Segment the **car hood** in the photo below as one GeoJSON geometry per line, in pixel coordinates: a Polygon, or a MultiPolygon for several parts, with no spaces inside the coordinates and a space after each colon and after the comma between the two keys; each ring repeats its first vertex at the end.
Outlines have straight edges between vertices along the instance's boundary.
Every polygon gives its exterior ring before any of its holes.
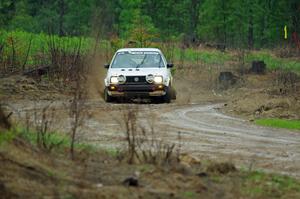
{"type": "Polygon", "coordinates": [[[145,76],[149,74],[158,75],[166,76],[167,74],[167,69],[165,68],[111,68],[108,70],[107,77],[114,76],[122,75],[127,76],[145,76]]]}

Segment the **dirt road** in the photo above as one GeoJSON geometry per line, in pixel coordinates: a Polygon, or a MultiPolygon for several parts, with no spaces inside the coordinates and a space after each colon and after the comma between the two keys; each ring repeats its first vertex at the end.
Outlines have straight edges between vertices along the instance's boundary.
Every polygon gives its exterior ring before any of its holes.
{"type": "MultiPolygon", "coordinates": [[[[272,172],[278,172],[295,176],[300,178],[300,132],[262,127],[257,126],[247,121],[225,115],[219,110],[223,104],[197,104],[179,105],[174,103],[170,105],[162,104],[105,104],[100,101],[89,101],[87,105],[90,112],[91,116],[87,121],[82,135],[86,141],[94,143],[99,146],[112,148],[119,147],[124,141],[124,135],[121,127],[123,110],[138,107],[141,124],[154,124],[158,137],[171,142],[178,143],[178,131],[181,134],[182,150],[195,155],[201,157],[223,161],[232,161],[239,166],[248,169],[262,169],[272,172]]],[[[24,102],[15,102],[11,105],[24,116],[24,111],[40,110],[45,104],[45,102],[36,103],[24,102]]],[[[60,101],[51,104],[62,111],[65,103],[60,101]]],[[[67,130],[69,121],[68,119],[60,120],[63,130],[67,130]]]]}
{"type": "Polygon", "coordinates": [[[294,132],[280,129],[275,129],[255,126],[249,122],[239,119],[230,117],[223,114],[218,111],[219,105],[193,105],[189,107],[179,108],[163,114],[164,122],[169,125],[169,129],[177,130],[181,130],[189,141],[185,143],[185,148],[193,153],[206,156],[210,158],[230,160],[246,167],[262,168],[267,170],[296,175],[300,176],[300,132],[294,132]]]}

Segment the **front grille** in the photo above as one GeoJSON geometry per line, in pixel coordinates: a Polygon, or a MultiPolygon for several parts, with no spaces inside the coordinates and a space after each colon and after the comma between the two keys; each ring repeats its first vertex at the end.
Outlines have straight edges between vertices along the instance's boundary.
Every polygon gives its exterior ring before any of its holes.
{"type": "Polygon", "coordinates": [[[147,84],[146,77],[147,76],[126,76],[126,83],[124,84],[147,84]]]}
{"type": "Polygon", "coordinates": [[[149,84],[150,85],[119,85],[118,87],[118,91],[121,92],[151,92],[155,90],[155,87],[154,86],[149,84]]]}

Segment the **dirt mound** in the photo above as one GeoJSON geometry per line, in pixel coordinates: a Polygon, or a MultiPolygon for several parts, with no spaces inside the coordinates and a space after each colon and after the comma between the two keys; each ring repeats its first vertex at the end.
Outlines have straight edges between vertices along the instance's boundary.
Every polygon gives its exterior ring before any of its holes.
{"type": "Polygon", "coordinates": [[[32,78],[20,75],[15,75],[4,78],[0,78],[0,100],[6,101],[4,100],[21,99],[55,99],[60,98],[67,93],[68,89],[68,86],[64,86],[64,90],[63,91],[54,85],[54,83],[48,81],[48,80],[37,82],[32,78]]]}
{"type": "Polygon", "coordinates": [[[235,90],[231,90],[230,97],[231,98],[224,109],[227,112],[246,117],[246,118],[251,119],[259,117],[279,118],[294,119],[300,119],[300,92],[293,92],[283,93],[279,92],[280,88],[274,85],[274,74],[271,73],[267,75],[253,75],[245,76],[245,87],[240,88],[235,90]]]}
{"type": "MultiPolygon", "coordinates": [[[[0,195],[6,198],[41,198],[45,195],[50,198],[65,198],[71,196],[75,198],[182,198],[182,193],[190,191],[197,198],[201,197],[206,198],[214,198],[215,189],[210,188],[196,175],[186,175],[166,167],[161,168],[154,165],[129,165],[126,163],[120,163],[105,153],[97,154],[80,153],[74,162],[66,158],[67,154],[54,155],[41,152],[33,146],[20,140],[12,143],[1,149],[0,154],[0,195]],[[138,187],[133,186],[128,186],[127,180],[125,184],[123,180],[135,173],[139,173],[138,177],[135,177],[134,183],[138,183],[138,187]]],[[[224,194],[230,196],[230,191],[224,194]]]]}

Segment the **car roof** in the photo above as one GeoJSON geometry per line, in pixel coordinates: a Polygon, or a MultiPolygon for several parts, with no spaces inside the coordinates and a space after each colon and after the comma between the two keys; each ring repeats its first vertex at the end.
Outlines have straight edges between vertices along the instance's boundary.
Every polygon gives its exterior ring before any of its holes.
{"type": "Polygon", "coordinates": [[[157,52],[161,53],[161,51],[159,49],[155,48],[124,48],[120,49],[116,52],[121,52],[136,51],[141,51],[145,52],[143,51],[150,52],[157,52]]]}

